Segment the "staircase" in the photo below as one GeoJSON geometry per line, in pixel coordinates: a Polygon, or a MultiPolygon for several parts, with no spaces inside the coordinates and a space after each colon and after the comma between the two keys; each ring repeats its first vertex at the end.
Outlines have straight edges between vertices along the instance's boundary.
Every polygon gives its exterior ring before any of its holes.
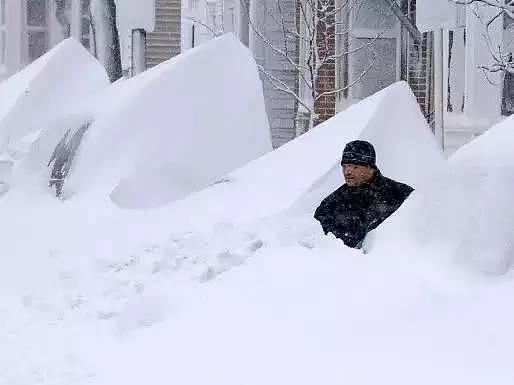
{"type": "Polygon", "coordinates": [[[161,63],[180,53],[181,47],[181,0],[156,0],[156,5],[155,28],[154,32],[147,33],[146,62],[147,69],[161,63]]]}

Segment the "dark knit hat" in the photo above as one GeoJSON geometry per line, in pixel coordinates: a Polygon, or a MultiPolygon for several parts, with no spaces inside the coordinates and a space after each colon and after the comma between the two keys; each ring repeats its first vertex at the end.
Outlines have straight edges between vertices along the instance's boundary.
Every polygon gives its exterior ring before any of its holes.
{"type": "Polygon", "coordinates": [[[372,144],[366,141],[357,140],[348,143],[345,147],[341,161],[341,165],[350,164],[362,165],[364,166],[375,167],[376,163],[376,155],[375,150],[372,144]]]}

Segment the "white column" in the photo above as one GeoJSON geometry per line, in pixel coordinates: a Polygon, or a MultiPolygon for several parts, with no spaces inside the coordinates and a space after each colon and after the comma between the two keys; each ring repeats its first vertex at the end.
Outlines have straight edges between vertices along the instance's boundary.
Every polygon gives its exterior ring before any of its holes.
{"type": "Polygon", "coordinates": [[[71,4],[70,21],[70,36],[74,38],[80,42],[81,40],[81,0],[72,0],[71,4]]]}
{"type": "Polygon", "coordinates": [[[235,11],[235,4],[234,0],[222,0],[222,5],[223,33],[233,32],[237,32],[236,28],[235,11]]]}
{"type": "MultiPolygon", "coordinates": [[[[492,62],[491,52],[483,35],[485,30],[484,25],[479,21],[474,12],[474,8],[485,20],[493,14],[494,10],[480,6],[470,6],[467,10],[466,60],[465,103],[465,114],[471,119],[482,125],[487,126],[501,116],[501,76],[498,74],[489,74],[489,80],[478,67],[492,62]]],[[[499,18],[490,28],[491,37],[495,46],[502,45],[503,18],[499,18]]]]}
{"type": "Polygon", "coordinates": [[[22,0],[6,0],[6,34],[7,38],[6,45],[6,61],[7,71],[10,76],[22,68],[22,49],[25,45],[22,42],[22,32],[24,29],[22,25],[24,21],[23,14],[22,0]]]}
{"type": "Polygon", "coordinates": [[[251,2],[247,0],[241,0],[236,3],[236,24],[239,38],[244,45],[249,46],[249,40],[250,28],[248,19],[248,15],[250,3],[251,2]],[[241,3],[244,1],[244,4],[241,3]]]}
{"type": "Polygon", "coordinates": [[[447,94],[445,91],[445,85],[444,78],[445,80],[444,57],[444,34],[442,29],[434,30],[434,107],[434,117],[435,131],[434,131],[436,138],[443,149],[444,149],[444,106],[446,105],[445,100],[447,94]]]}
{"type": "Polygon", "coordinates": [[[50,49],[59,43],[64,39],[63,29],[55,15],[56,7],[54,0],[47,3],[48,10],[47,8],[48,16],[47,14],[48,20],[47,24],[48,32],[48,40],[49,38],[48,44],[50,49]]]}
{"type": "Polygon", "coordinates": [[[131,76],[134,76],[143,72],[146,70],[146,33],[144,29],[132,29],[131,57],[131,76]]]}

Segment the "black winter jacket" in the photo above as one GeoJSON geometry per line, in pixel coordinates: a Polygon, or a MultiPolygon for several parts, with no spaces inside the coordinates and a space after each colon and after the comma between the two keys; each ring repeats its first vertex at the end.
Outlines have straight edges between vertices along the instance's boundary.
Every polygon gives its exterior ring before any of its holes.
{"type": "Polygon", "coordinates": [[[398,209],[414,189],[409,186],[384,177],[378,169],[370,182],[358,187],[350,187],[346,184],[341,187],[326,198],[322,202],[315,212],[314,216],[322,225],[325,234],[332,233],[338,238],[344,241],[347,246],[354,248],[360,248],[367,233],[376,228],[387,218],[398,209]]]}

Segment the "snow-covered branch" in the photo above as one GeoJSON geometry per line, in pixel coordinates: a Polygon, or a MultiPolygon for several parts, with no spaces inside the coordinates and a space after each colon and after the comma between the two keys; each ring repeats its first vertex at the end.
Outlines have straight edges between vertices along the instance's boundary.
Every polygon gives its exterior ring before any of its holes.
{"type": "Polygon", "coordinates": [[[224,31],[218,32],[211,26],[199,19],[194,17],[187,17],[188,20],[192,22],[192,23],[200,26],[204,28],[213,35],[211,36],[213,37],[218,37],[224,33],[224,31]]]}
{"type": "Polygon", "coordinates": [[[514,0],[453,0],[456,4],[469,6],[475,4],[481,4],[496,8],[506,13],[511,17],[514,18],[514,0]]]}
{"type": "Polygon", "coordinates": [[[364,49],[370,49],[380,36],[380,34],[365,44],[340,52],[335,51],[336,40],[341,36],[348,37],[349,27],[342,22],[343,15],[349,15],[364,4],[361,0],[342,0],[338,3],[331,0],[298,0],[295,20],[291,20],[291,7],[286,7],[285,0],[273,0],[273,10],[267,9],[267,15],[273,22],[275,31],[280,31],[280,38],[273,37],[260,25],[254,19],[244,0],[240,0],[241,7],[246,15],[251,29],[256,39],[289,69],[293,71],[299,81],[294,85],[283,80],[274,72],[259,65],[260,71],[275,89],[291,95],[309,115],[309,127],[313,126],[316,103],[324,97],[339,94],[361,81],[366,74],[374,64],[374,59],[369,68],[364,69],[352,83],[340,86],[320,82],[321,75],[331,68],[334,70],[336,61],[344,57],[355,54],[364,49]]]}
{"type": "Polygon", "coordinates": [[[476,17],[484,26],[484,38],[490,53],[492,61],[490,64],[482,65],[479,68],[483,70],[486,75],[493,73],[506,72],[514,73],[514,63],[512,53],[504,51],[500,42],[495,42],[492,36],[491,29],[492,25],[496,22],[502,22],[504,17],[509,17],[514,18],[514,0],[453,0],[456,4],[468,6],[469,7],[479,5],[496,10],[492,16],[485,17],[480,14],[476,8],[473,10],[476,17]]]}

